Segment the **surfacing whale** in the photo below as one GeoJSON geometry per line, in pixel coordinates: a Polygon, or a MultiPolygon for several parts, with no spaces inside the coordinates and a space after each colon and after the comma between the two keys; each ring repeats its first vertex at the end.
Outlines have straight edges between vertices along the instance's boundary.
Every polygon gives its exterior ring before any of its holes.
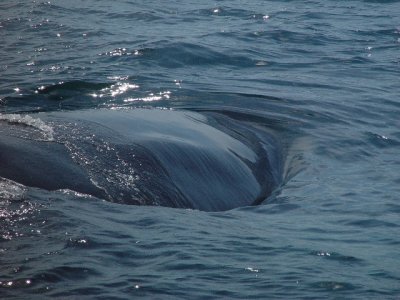
{"type": "Polygon", "coordinates": [[[218,113],[202,114],[188,111],[152,109],[94,109],[82,111],[39,113],[26,116],[14,115],[0,115],[0,176],[27,186],[50,190],[66,189],[90,195],[113,202],[138,205],[154,205],[210,211],[220,211],[261,203],[280,184],[282,175],[282,157],[279,145],[273,135],[255,125],[241,121],[237,121],[218,113]]]}

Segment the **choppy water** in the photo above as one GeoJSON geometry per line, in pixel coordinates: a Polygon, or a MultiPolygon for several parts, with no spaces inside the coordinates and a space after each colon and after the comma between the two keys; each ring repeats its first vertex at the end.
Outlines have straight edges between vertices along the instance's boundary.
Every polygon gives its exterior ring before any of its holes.
{"type": "MultiPolygon", "coordinates": [[[[395,299],[400,297],[400,202],[400,86],[400,1],[217,1],[161,3],[157,1],[7,1],[0,2],[0,124],[19,122],[36,129],[27,131],[45,139],[52,139],[48,123],[24,115],[34,112],[104,108],[147,107],[171,108],[225,116],[237,122],[250,122],[257,127],[272,130],[282,143],[285,165],[282,185],[262,205],[217,212],[115,204],[64,190],[53,192],[21,185],[0,178],[0,298],[130,299],[137,296],[155,299],[176,298],[308,298],[380,298],[395,299]]],[[[26,127],[16,126],[24,134],[26,127]]]]}

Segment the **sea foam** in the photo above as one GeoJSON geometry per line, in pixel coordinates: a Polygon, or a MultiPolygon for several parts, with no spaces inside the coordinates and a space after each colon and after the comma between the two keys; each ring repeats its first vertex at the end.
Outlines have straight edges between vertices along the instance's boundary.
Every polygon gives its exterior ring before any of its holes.
{"type": "MultiPolygon", "coordinates": [[[[28,115],[12,114],[0,114],[0,122],[6,122],[10,125],[17,125],[13,130],[12,134],[17,135],[22,138],[34,139],[42,141],[54,141],[54,131],[52,127],[44,122],[38,118],[34,118],[28,115]]],[[[0,131],[2,131],[1,127],[0,131]]]]}

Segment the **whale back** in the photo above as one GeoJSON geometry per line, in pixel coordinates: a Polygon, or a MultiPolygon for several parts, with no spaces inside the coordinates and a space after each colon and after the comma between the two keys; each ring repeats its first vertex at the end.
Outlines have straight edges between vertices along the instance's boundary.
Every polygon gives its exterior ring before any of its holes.
{"type": "Polygon", "coordinates": [[[51,190],[68,189],[117,203],[141,205],[155,205],[211,211],[220,211],[259,203],[270,195],[281,179],[281,158],[279,145],[271,134],[261,129],[242,122],[235,122],[231,119],[219,114],[202,114],[194,112],[153,109],[142,109],[112,110],[100,109],[75,112],[57,112],[32,115],[33,119],[42,121],[47,131],[51,128],[51,138],[43,139],[44,133],[40,134],[38,127],[3,120],[0,125],[2,133],[0,140],[0,176],[30,186],[51,190]]]}

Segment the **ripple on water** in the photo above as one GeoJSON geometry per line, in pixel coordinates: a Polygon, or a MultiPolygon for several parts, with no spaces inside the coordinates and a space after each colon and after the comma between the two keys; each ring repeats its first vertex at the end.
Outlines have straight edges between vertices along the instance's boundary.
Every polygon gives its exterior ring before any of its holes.
{"type": "MultiPolygon", "coordinates": [[[[147,106],[185,109],[210,115],[214,114],[276,131],[283,144],[296,139],[288,153],[287,178],[277,192],[262,206],[240,208],[226,212],[212,213],[156,207],[127,207],[69,191],[48,191],[24,187],[0,178],[0,295],[4,298],[79,298],[130,299],[136,296],[162,299],[267,298],[294,299],[351,298],[368,299],[395,298],[400,295],[398,259],[399,239],[399,121],[399,2],[394,0],[334,1],[218,1],[118,1],[56,1],[0,1],[0,73],[0,110],[4,115],[18,114],[22,123],[10,125],[8,120],[1,120],[0,141],[6,128],[15,127],[14,134],[23,134],[27,137],[43,137],[43,130],[23,117],[25,113],[70,110],[71,114],[86,109],[147,106]]],[[[129,183],[128,178],[110,168],[109,179],[129,183]]],[[[106,157],[94,172],[102,172],[110,162],[106,157]]],[[[95,150],[91,148],[84,154],[91,159],[95,150]]],[[[71,131],[70,135],[79,136],[79,131],[71,131]]]]}

